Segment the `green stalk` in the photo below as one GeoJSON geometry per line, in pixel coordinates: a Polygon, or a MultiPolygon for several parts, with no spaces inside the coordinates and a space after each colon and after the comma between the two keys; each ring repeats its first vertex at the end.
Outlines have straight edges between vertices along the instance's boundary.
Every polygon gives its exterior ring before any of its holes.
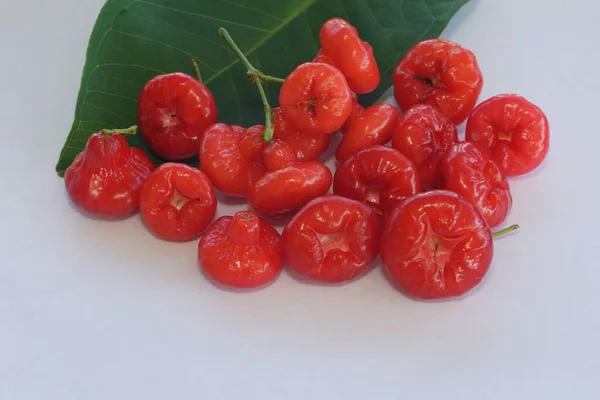
{"type": "Polygon", "coordinates": [[[493,237],[496,238],[504,235],[519,229],[519,225],[515,224],[501,230],[493,233],[493,237]]]}
{"type": "Polygon", "coordinates": [[[255,72],[247,74],[252,78],[256,78],[259,79],[264,82],[269,82],[283,84],[285,81],[285,79],[280,78],[267,75],[258,70],[255,71],[255,72]]]}
{"type": "Polygon", "coordinates": [[[240,60],[247,70],[247,76],[256,84],[263,103],[265,115],[265,130],[263,136],[264,140],[268,142],[272,141],[274,130],[272,123],[272,110],[262,84],[262,77],[266,77],[277,80],[278,78],[268,77],[252,66],[252,65],[230,36],[227,30],[223,28],[219,28],[219,35],[228,43],[232,50],[240,60]]]}
{"type": "Polygon", "coordinates": [[[192,58],[191,59],[192,67],[195,75],[198,81],[203,82],[199,66],[196,59],[192,58]]]}
{"type": "Polygon", "coordinates": [[[108,138],[111,134],[132,135],[136,134],[137,132],[137,125],[134,125],[130,127],[125,129],[103,129],[100,131],[104,134],[105,138],[108,138]]]}

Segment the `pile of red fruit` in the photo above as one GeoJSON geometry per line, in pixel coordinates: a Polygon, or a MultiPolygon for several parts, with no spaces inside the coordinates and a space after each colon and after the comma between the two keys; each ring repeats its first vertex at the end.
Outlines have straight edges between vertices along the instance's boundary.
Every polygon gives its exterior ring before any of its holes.
{"type": "Polygon", "coordinates": [[[309,280],[337,284],[351,281],[368,270],[378,255],[392,280],[408,295],[425,299],[461,296],[483,279],[493,259],[493,238],[516,228],[516,224],[493,234],[490,229],[504,222],[513,203],[507,178],[528,173],[541,164],[549,149],[549,122],[540,109],[522,97],[513,94],[497,95],[476,106],[484,82],[474,54],[456,43],[437,39],[419,42],[404,56],[393,73],[394,95],[400,111],[385,103],[362,108],[356,96],[374,91],[380,83],[380,73],[371,46],[361,40],[356,29],[341,18],[326,20],[320,31],[321,48],[313,61],[297,66],[284,81],[255,70],[224,29],[219,31],[246,68],[248,76],[258,89],[265,106],[265,126],[244,127],[219,123],[213,95],[199,79],[183,73],[160,74],[149,81],[140,94],[137,126],[123,130],[103,130],[91,136],[85,147],[65,173],[67,191],[77,207],[91,214],[116,217],[132,215],[138,208],[148,229],[160,239],[187,242],[201,237],[198,248],[199,263],[206,275],[222,285],[244,288],[258,287],[275,280],[286,262],[294,274],[309,280]],[[227,196],[247,198],[251,210],[214,220],[217,208],[215,189],[227,196]],[[169,162],[156,168],[145,153],[128,145],[123,136],[136,133],[138,125],[146,145],[157,155],[169,162]],[[338,130],[343,136],[336,151],[337,167],[334,175],[320,160],[338,130]],[[281,84],[279,107],[271,110],[262,83],[281,84]],[[265,220],[287,215],[292,215],[281,235],[265,220]],[[465,141],[458,141],[457,125],[466,121],[465,141]],[[199,169],[180,162],[198,154],[199,169]]]}

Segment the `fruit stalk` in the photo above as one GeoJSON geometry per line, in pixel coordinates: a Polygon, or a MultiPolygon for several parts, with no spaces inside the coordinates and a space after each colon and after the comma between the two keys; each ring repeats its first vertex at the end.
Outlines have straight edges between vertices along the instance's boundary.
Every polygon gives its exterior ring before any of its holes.
{"type": "Polygon", "coordinates": [[[203,82],[199,66],[196,59],[192,58],[190,59],[192,66],[196,79],[200,82],[203,82]]]}
{"type": "Polygon", "coordinates": [[[492,234],[494,238],[496,238],[504,235],[519,229],[519,225],[515,224],[513,225],[512,225],[499,231],[495,232],[492,234]]]}
{"type": "Polygon", "coordinates": [[[137,129],[138,129],[137,125],[134,125],[130,127],[125,129],[102,129],[101,131],[103,134],[105,138],[107,138],[112,134],[130,135],[134,135],[137,133],[137,129]]]}
{"type": "Polygon", "coordinates": [[[265,115],[265,128],[263,137],[266,142],[271,142],[273,137],[274,131],[272,120],[272,110],[262,84],[262,77],[268,77],[263,74],[254,67],[235,43],[229,34],[227,30],[221,27],[219,30],[219,34],[229,45],[233,51],[247,69],[247,76],[256,84],[263,103],[265,115]]]}
{"type": "Polygon", "coordinates": [[[252,79],[259,79],[264,82],[269,82],[283,84],[285,81],[285,79],[272,76],[264,74],[264,73],[259,70],[256,70],[248,73],[248,76],[252,79]]]}

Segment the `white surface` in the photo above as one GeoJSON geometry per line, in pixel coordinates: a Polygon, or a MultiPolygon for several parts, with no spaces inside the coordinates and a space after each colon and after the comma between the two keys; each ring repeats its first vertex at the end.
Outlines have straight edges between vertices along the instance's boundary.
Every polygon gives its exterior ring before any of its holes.
{"type": "Polygon", "coordinates": [[[103,0],[76,0],[12,2],[0,1],[0,119],[2,123],[0,154],[1,195],[0,314],[0,399],[252,399],[474,399],[599,399],[600,331],[600,270],[597,259],[599,210],[597,206],[600,134],[597,130],[600,56],[597,50],[599,1],[517,0],[475,0],[461,10],[443,36],[461,43],[476,52],[486,80],[482,98],[505,92],[518,92],[541,106],[551,123],[551,152],[535,176],[511,181],[515,203],[509,222],[521,224],[520,232],[497,242],[493,269],[480,289],[460,302],[420,303],[405,298],[391,287],[378,269],[360,281],[337,289],[300,284],[285,274],[273,286],[259,292],[242,294],[215,289],[197,270],[195,243],[177,245],[158,241],[145,231],[138,217],[118,223],[88,220],[68,204],[62,180],[55,176],[54,165],[72,120],[87,38],[103,0]]]}

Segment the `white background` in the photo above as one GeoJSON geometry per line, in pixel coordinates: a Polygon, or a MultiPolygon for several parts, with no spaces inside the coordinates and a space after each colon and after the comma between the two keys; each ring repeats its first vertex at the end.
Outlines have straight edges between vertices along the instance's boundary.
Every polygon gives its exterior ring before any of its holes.
{"type": "Polygon", "coordinates": [[[409,300],[392,288],[378,268],[356,283],[336,288],[300,284],[284,273],[274,285],[255,293],[235,293],[215,288],[198,272],[195,243],[173,244],[158,241],[146,232],[137,216],[121,223],[89,220],[72,209],[53,167],[71,123],[89,33],[103,0],[18,1],[0,0],[0,211],[0,400],[58,399],[403,399],[597,399],[600,395],[600,280],[598,220],[600,119],[599,1],[475,0],[461,10],[443,35],[475,51],[486,79],[482,99],[498,93],[517,92],[541,106],[551,123],[551,150],[543,166],[531,176],[511,181],[515,205],[508,222],[521,224],[521,231],[497,242],[493,268],[479,289],[460,301],[426,303],[409,300]]]}

